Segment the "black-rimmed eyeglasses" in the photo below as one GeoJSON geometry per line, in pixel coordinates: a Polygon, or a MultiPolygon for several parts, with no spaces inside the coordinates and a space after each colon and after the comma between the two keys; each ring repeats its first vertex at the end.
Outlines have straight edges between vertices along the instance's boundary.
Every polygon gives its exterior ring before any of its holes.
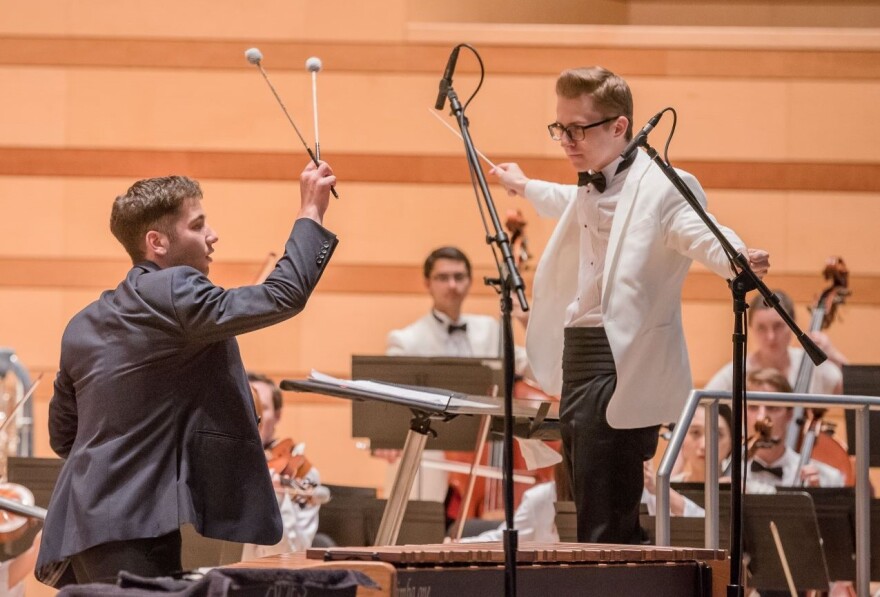
{"type": "Polygon", "coordinates": [[[586,125],[579,125],[573,124],[566,127],[557,121],[547,126],[552,140],[557,141],[562,140],[564,133],[570,141],[575,142],[582,141],[585,137],[585,130],[593,128],[617,119],[619,116],[613,116],[600,121],[586,125]]]}

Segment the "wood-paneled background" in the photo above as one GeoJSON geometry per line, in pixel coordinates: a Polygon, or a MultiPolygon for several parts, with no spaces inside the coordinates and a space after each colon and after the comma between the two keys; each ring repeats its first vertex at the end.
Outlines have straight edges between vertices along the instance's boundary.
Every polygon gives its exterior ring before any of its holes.
{"type": "MultiPolygon", "coordinates": [[[[63,328],[70,316],[120,279],[129,266],[107,227],[111,201],[137,178],[180,172],[201,179],[209,219],[219,234],[213,278],[225,286],[245,284],[256,275],[269,252],[280,250],[298,205],[298,174],[306,158],[265,83],[242,54],[247,47],[260,46],[265,67],[305,135],[312,138],[311,87],[303,62],[311,55],[324,60],[318,89],[322,151],[338,173],[341,199],[332,203],[326,222],[342,242],[308,310],[290,322],[240,338],[247,366],[279,378],[304,376],[311,368],[346,376],[352,354],[382,353],[386,332],[420,317],[430,304],[422,292],[419,267],[427,251],[441,244],[457,244],[470,254],[480,275],[492,269],[459,142],[429,114],[451,45],[465,40],[478,47],[487,68],[483,88],[468,110],[475,142],[494,161],[518,160],[530,176],[566,181],[574,176],[544,127],[555,118],[553,82],[560,69],[599,63],[628,78],[636,98],[636,127],[665,105],[675,106],[681,118],[669,153],[674,163],[698,175],[708,193],[711,211],[752,245],[771,250],[773,270],[768,283],[791,290],[806,322],[806,306],[824,284],[819,274],[828,255],[843,255],[850,266],[853,295],[830,336],[854,362],[880,363],[880,264],[873,241],[880,215],[880,119],[880,10],[875,2],[773,2],[679,2],[675,0],[445,3],[411,0],[374,2],[281,0],[235,1],[35,0],[25,3],[0,0],[0,345],[12,347],[32,372],[48,376],[36,395],[36,454],[49,455],[45,419],[63,328]]],[[[330,398],[287,395],[282,430],[305,441],[326,482],[382,486],[384,467],[357,446],[349,433],[350,405],[330,398]]],[[[685,320],[695,379],[702,383],[729,357],[730,311],[725,283],[696,267],[685,287],[685,320]]],[[[531,247],[539,255],[554,225],[493,186],[499,208],[521,206],[528,216],[531,247]]],[[[476,83],[476,62],[463,51],[454,81],[460,96],[467,97],[476,83]]],[[[494,314],[497,298],[476,284],[468,309],[494,314]]],[[[660,148],[670,125],[668,117],[651,136],[660,148]]]]}

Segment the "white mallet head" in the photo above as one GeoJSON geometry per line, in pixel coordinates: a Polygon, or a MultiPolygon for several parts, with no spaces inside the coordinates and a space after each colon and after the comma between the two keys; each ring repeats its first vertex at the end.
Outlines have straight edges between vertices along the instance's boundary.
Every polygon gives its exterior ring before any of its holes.
{"type": "Polygon", "coordinates": [[[257,48],[250,48],[245,51],[245,55],[248,62],[255,65],[259,65],[263,57],[261,51],[257,48]]]}
{"type": "Polygon", "coordinates": [[[305,64],[306,68],[309,72],[319,72],[322,68],[322,62],[320,58],[316,57],[311,57],[306,60],[305,64]]]}

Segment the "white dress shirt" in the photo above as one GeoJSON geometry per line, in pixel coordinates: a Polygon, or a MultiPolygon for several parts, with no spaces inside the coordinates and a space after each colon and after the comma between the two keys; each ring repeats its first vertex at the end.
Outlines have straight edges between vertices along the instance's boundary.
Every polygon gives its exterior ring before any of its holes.
{"type": "Polygon", "coordinates": [[[578,188],[576,203],[576,214],[579,231],[579,261],[577,294],[566,310],[565,323],[566,327],[599,327],[603,326],[601,300],[603,284],[603,274],[611,229],[615,212],[623,185],[625,177],[616,173],[622,158],[617,158],[602,170],[607,182],[606,190],[601,193],[591,184],[578,188]]]}
{"type": "MultiPolygon", "coordinates": [[[[781,457],[772,463],[768,463],[757,457],[753,459],[766,467],[782,467],[783,474],[781,478],[767,471],[754,472],[750,471],[751,463],[747,465],[748,472],[746,490],[750,493],[769,493],[768,488],[801,486],[800,482],[796,477],[797,470],[800,459],[800,455],[788,446],[781,457]]],[[[810,459],[809,464],[814,466],[818,469],[819,487],[842,487],[844,483],[844,477],[840,471],[823,463],[810,459]]]]}
{"type": "MultiPolygon", "coordinates": [[[[554,481],[539,484],[527,490],[523,494],[522,500],[514,515],[514,527],[518,532],[519,541],[558,542],[559,538],[555,523],[556,486],[554,481]]],[[[502,522],[498,528],[486,531],[476,536],[462,538],[460,542],[465,543],[501,541],[507,524],[502,522]]]]}
{"type": "MultiPolygon", "coordinates": [[[[818,394],[834,394],[836,389],[842,380],[842,374],[840,368],[829,360],[813,368],[809,390],[809,393],[818,394]]],[[[704,389],[718,391],[732,391],[733,365],[731,361],[721,368],[710,380],[704,389]]],[[[791,365],[787,376],[789,383],[794,387],[800,363],[805,354],[803,348],[790,346],[788,350],[789,360],[791,365]]],[[[757,367],[747,361],[747,367],[757,367]]]]}

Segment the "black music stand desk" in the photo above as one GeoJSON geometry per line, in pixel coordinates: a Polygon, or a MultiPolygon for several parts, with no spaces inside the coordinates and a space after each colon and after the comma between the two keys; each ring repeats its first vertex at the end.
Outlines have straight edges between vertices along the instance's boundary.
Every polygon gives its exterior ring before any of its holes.
{"type": "MultiPolygon", "coordinates": [[[[469,395],[436,388],[408,387],[361,380],[283,380],[280,385],[283,390],[318,393],[353,400],[369,400],[408,407],[413,412],[402,453],[400,467],[391,490],[375,541],[375,545],[395,545],[409,495],[421,460],[428,434],[435,433],[431,426],[433,422],[444,421],[460,415],[472,415],[494,417],[503,416],[504,410],[502,398],[469,395]]],[[[513,407],[513,416],[521,423],[517,427],[526,438],[540,431],[546,420],[551,422],[558,421],[558,407],[554,406],[554,413],[550,413],[551,403],[523,400],[515,400],[513,407]]]]}
{"type": "Polygon", "coordinates": [[[744,551],[750,555],[749,568],[752,576],[748,584],[758,589],[789,590],[780,558],[770,528],[770,521],[776,524],[795,585],[798,590],[818,590],[827,591],[830,584],[828,570],[820,536],[815,509],[811,497],[807,493],[767,494],[744,494],[744,551]]]}

